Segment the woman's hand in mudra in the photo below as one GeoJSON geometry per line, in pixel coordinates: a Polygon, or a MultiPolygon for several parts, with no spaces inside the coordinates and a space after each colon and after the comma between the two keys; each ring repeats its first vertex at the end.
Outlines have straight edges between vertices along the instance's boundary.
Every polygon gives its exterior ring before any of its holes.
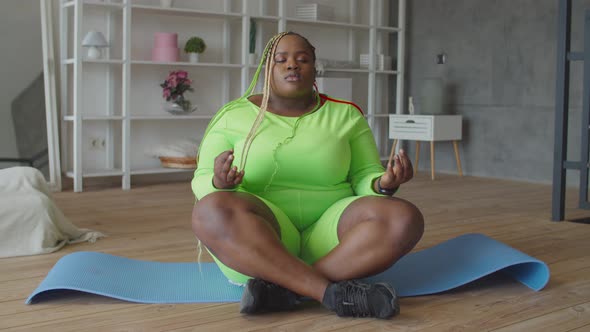
{"type": "Polygon", "coordinates": [[[232,189],[242,182],[244,174],[243,170],[238,173],[237,166],[232,167],[232,163],[234,158],[233,150],[228,150],[223,152],[215,158],[214,165],[214,174],[213,183],[216,188],[221,189],[232,189]]]}
{"type": "Polygon", "coordinates": [[[413,178],[414,173],[412,164],[405,151],[400,149],[399,153],[394,156],[393,161],[387,164],[386,171],[382,176],[380,180],[380,184],[382,188],[392,190],[398,188],[402,184],[408,181],[413,178]]]}

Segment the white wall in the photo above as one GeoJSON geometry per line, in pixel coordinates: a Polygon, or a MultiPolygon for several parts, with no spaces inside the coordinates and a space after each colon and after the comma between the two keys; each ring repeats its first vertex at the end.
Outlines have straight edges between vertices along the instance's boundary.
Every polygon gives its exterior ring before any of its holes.
{"type": "Polygon", "coordinates": [[[7,1],[0,1],[0,41],[3,45],[2,49],[0,67],[0,157],[17,157],[16,139],[11,114],[11,103],[14,98],[35,79],[42,70],[42,51],[40,17],[40,7],[39,0],[11,0],[7,1]]]}

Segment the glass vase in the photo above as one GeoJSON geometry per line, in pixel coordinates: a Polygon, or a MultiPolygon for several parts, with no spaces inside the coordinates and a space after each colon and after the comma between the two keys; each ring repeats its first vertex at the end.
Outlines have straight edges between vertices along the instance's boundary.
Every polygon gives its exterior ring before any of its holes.
{"type": "Polygon", "coordinates": [[[164,105],[164,109],[168,112],[175,115],[186,115],[196,111],[197,107],[192,104],[190,100],[183,98],[178,98],[175,100],[167,101],[164,105]]]}

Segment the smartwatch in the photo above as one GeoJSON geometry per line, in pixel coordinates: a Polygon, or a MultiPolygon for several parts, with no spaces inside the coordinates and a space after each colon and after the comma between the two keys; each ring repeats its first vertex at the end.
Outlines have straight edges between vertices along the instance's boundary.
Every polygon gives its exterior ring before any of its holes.
{"type": "Polygon", "coordinates": [[[378,192],[378,193],[383,195],[392,196],[396,193],[399,188],[399,185],[397,188],[391,189],[386,189],[381,187],[380,183],[381,177],[379,177],[377,182],[378,192]]]}

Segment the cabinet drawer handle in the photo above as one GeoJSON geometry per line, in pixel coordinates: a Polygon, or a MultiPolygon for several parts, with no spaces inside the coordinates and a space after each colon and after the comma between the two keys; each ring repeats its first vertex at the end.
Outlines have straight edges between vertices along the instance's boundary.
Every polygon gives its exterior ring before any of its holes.
{"type": "Polygon", "coordinates": [[[409,123],[415,123],[415,121],[413,120],[407,120],[404,122],[409,123]]]}

